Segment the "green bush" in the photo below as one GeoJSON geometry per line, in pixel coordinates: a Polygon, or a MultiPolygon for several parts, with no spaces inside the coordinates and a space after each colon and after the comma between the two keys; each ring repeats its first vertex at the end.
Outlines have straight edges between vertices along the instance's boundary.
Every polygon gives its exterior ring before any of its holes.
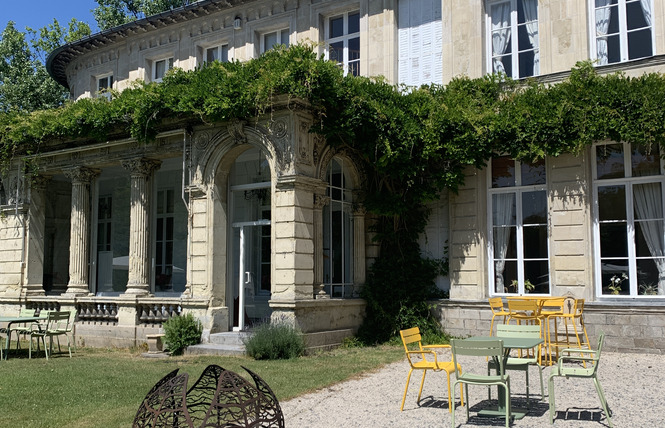
{"type": "Polygon", "coordinates": [[[201,322],[195,318],[190,312],[185,315],[177,316],[170,319],[163,324],[165,335],[165,342],[169,351],[174,355],[180,355],[187,346],[198,344],[201,340],[202,326],[201,322]]]}
{"type": "Polygon", "coordinates": [[[253,358],[259,360],[271,360],[296,358],[303,355],[305,347],[303,339],[301,335],[296,329],[289,325],[282,323],[268,323],[260,325],[256,328],[245,342],[246,353],[253,358]]]}

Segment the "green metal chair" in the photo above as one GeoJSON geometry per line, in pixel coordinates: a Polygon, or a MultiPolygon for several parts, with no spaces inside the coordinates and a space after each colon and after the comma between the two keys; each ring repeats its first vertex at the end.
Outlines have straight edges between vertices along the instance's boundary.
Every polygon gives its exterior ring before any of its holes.
{"type": "MultiPolygon", "coordinates": [[[[522,357],[509,357],[505,364],[505,370],[516,370],[525,372],[526,382],[526,390],[527,408],[529,405],[529,366],[537,366],[540,379],[541,395],[541,402],[544,398],[544,385],[542,372],[543,368],[540,363],[541,359],[541,348],[539,345],[533,354],[527,354],[522,357]]],[[[536,325],[497,325],[497,338],[510,337],[527,337],[540,338],[541,331],[540,326],[536,325]]],[[[488,375],[490,370],[496,370],[497,368],[495,360],[489,360],[488,365],[488,375]]]]}
{"type": "MultiPolygon", "coordinates": [[[[500,408],[502,405],[505,414],[506,428],[510,426],[511,415],[510,402],[510,385],[509,376],[505,374],[504,365],[504,352],[503,341],[498,339],[453,339],[451,342],[456,381],[452,389],[453,393],[452,401],[455,402],[455,389],[458,384],[464,384],[466,399],[466,407],[467,421],[469,418],[469,411],[470,403],[468,389],[468,385],[497,386],[504,388],[505,392],[505,403],[499,403],[500,408]],[[478,374],[463,370],[460,364],[460,358],[465,356],[474,357],[488,357],[494,360],[498,364],[499,370],[497,375],[484,374],[478,374]]],[[[452,417],[452,427],[455,428],[455,412],[453,408],[452,417]]],[[[473,364],[469,364],[468,367],[473,367],[473,364]]]]}
{"type": "Polygon", "coordinates": [[[555,405],[554,382],[554,377],[561,376],[568,378],[591,378],[593,381],[604,411],[607,417],[608,425],[613,427],[605,396],[597,376],[598,367],[605,334],[601,332],[599,337],[597,350],[590,350],[587,348],[570,348],[562,350],[557,365],[553,367],[550,375],[548,384],[549,390],[549,405],[550,423],[554,424],[555,405]],[[579,364],[574,366],[564,366],[564,361],[572,362],[579,364]],[[580,363],[590,363],[586,367],[582,367],[580,363]]]}
{"type": "Polygon", "coordinates": [[[30,339],[29,358],[31,358],[33,338],[36,338],[38,344],[40,339],[44,345],[45,352],[47,361],[52,352],[53,344],[53,337],[56,337],[58,341],[58,346],[60,350],[59,336],[63,335],[67,338],[68,352],[71,359],[71,344],[66,331],[67,324],[70,317],[70,311],[50,311],[47,315],[46,321],[42,324],[33,325],[33,329],[30,333],[30,339]],[[49,347],[46,346],[46,338],[49,337],[49,347]]]}
{"type": "MultiPolygon", "coordinates": [[[[31,325],[28,325],[24,324],[12,327],[7,336],[7,340],[11,340],[11,334],[16,332],[16,350],[20,349],[20,335],[29,335],[31,330],[31,325]]],[[[19,317],[34,317],[36,313],[35,309],[22,308],[19,313],[19,317]]]]}

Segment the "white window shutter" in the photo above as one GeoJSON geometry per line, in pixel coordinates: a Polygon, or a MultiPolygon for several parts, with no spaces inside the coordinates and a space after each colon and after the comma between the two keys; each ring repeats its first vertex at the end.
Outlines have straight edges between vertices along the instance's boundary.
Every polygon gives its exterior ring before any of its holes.
{"type": "Polygon", "coordinates": [[[442,35],[441,4],[440,0],[399,0],[398,44],[399,54],[398,76],[399,82],[411,86],[418,86],[431,83],[442,83],[442,35]]]}

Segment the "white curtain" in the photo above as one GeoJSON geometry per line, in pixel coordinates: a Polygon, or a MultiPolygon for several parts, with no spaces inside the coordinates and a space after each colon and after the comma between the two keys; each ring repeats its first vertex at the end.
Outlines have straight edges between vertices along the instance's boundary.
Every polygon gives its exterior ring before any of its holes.
{"type": "Polygon", "coordinates": [[[534,48],[534,54],[533,75],[535,76],[539,75],[539,44],[538,21],[538,0],[523,0],[523,7],[525,15],[526,24],[526,28],[531,46],[534,48]]]}
{"type": "Polygon", "coordinates": [[[505,267],[505,259],[510,238],[510,235],[514,228],[508,226],[514,224],[513,217],[514,217],[515,197],[515,193],[502,193],[494,195],[493,200],[494,238],[494,251],[495,264],[495,288],[496,292],[501,293],[505,292],[505,286],[503,274],[505,267]]]}
{"type": "Polygon", "coordinates": [[[659,273],[658,286],[658,295],[665,295],[665,253],[665,231],[662,219],[663,215],[661,195],[661,187],[659,183],[646,183],[633,186],[636,217],[642,220],[650,220],[640,222],[642,233],[648,248],[653,257],[659,273]]]}
{"type": "Polygon", "coordinates": [[[651,26],[652,24],[651,0],[640,0],[644,17],[648,25],[651,26]]]}
{"type": "Polygon", "coordinates": [[[506,51],[509,45],[511,36],[510,23],[510,16],[511,12],[510,3],[508,2],[492,6],[491,12],[492,45],[493,49],[492,56],[496,58],[493,59],[493,70],[496,74],[500,72],[505,73],[505,69],[501,60],[500,55],[503,55],[506,51]]]}
{"type": "Polygon", "coordinates": [[[608,45],[606,36],[610,25],[611,7],[604,7],[609,5],[611,0],[596,0],[595,22],[596,30],[596,54],[600,65],[608,64],[608,45]]]}

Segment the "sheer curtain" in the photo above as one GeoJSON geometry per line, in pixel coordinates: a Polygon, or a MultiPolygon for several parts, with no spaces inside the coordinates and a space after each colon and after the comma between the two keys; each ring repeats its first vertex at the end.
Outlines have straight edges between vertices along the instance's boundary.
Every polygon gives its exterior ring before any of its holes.
{"type": "Polygon", "coordinates": [[[606,36],[610,25],[611,8],[607,7],[610,3],[611,0],[596,0],[595,22],[596,30],[596,54],[600,65],[608,64],[608,51],[607,47],[608,45],[606,36]]]}
{"type": "Polygon", "coordinates": [[[650,253],[653,257],[659,273],[658,284],[658,295],[665,295],[665,253],[665,230],[663,224],[663,213],[661,195],[661,187],[659,183],[647,183],[645,184],[637,184],[633,186],[636,217],[642,220],[651,220],[640,222],[642,233],[650,253]]]}
{"type": "Polygon", "coordinates": [[[539,75],[539,44],[538,21],[538,0],[523,0],[523,7],[525,15],[526,24],[526,28],[531,46],[534,48],[534,54],[533,75],[535,76],[539,75]]]}
{"type": "Polygon", "coordinates": [[[494,268],[495,280],[495,288],[496,292],[501,293],[505,292],[505,284],[503,274],[505,267],[505,259],[510,238],[511,233],[514,228],[509,226],[514,225],[515,193],[501,193],[493,196],[494,241],[494,252],[495,264],[494,268]]]}
{"type": "Polygon", "coordinates": [[[500,72],[505,73],[505,69],[501,59],[501,55],[505,54],[510,42],[511,35],[510,24],[510,16],[511,12],[510,3],[508,2],[492,6],[491,10],[492,44],[493,49],[492,56],[494,57],[493,62],[493,70],[496,74],[500,72]]]}
{"type": "Polygon", "coordinates": [[[648,25],[651,26],[652,24],[651,0],[640,0],[644,17],[648,25]]]}

